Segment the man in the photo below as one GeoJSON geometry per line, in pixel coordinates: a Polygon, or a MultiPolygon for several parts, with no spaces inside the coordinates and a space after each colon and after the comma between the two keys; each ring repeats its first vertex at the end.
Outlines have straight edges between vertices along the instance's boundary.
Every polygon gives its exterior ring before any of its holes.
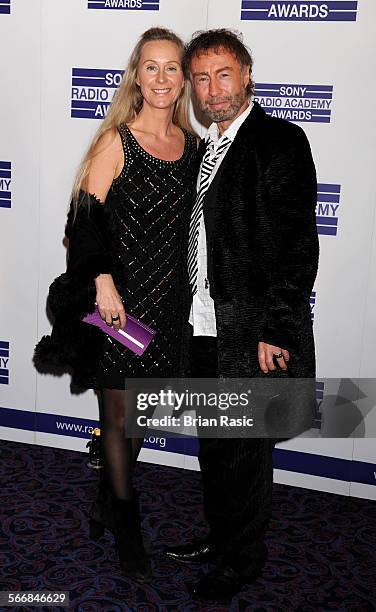
{"type": "MultiPolygon", "coordinates": [[[[197,186],[197,197],[191,218],[188,264],[193,299],[190,317],[192,327],[191,358],[193,377],[272,377],[287,372],[294,377],[314,377],[315,360],[309,300],[317,270],[318,242],[315,219],[316,175],[308,142],[302,128],[283,120],[269,117],[251,97],[254,88],[251,79],[252,59],[248,50],[233,32],[222,29],[202,33],[193,38],[186,50],[185,63],[200,109],[213,122],[199,148],[201,163],[197,186]]],[[[275,439],[267,438],[200,439],[199,460],[203,479],[205,516],[210,528],[209,536],[203,541],[167,550],[167,557],[185,562],[215,560],[217,566],[193,586],[194,593],[202,598],[219,599],[232,596],[246,583],[255,580],[266,561],[265,533],[271,514],[273,472],[272,455],[275,439]]]]}

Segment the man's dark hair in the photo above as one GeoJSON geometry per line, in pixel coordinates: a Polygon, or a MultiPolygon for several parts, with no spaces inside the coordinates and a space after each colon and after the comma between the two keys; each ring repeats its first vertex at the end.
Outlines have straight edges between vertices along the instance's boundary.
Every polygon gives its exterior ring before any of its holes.
{"type": "MultiPolygon", "coordinates": [[[[210,50],[217,52],[224,49],[233,54],[242,67],[250,65],[250,78],[251,76],[253,62],[251,53],[241,39],[241,34],[227,29],[211,29],[213,30],[195,32],[191,40],[186,46],[183,61],[183,68],[186,76],[188,79],[191,62],[193,57],[205,54],[210,50]]],[[[252,77],[247,87],[247,94],[250,95],[254,93],[254,89],[252,77]]]]}

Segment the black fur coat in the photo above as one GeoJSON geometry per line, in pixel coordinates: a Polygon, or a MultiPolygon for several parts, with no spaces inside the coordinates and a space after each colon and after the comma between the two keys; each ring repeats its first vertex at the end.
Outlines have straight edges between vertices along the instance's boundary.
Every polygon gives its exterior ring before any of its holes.
{"type": "Polygon", "coordinates": [[[94,311],[96,294],[95,277],[102,273],[111,273],[119,290],[126,280],[114,265],[112,252],[116,239],[110,211],[93,196],[81,192],[76,215],[71,203],[66,226],[65,233],[69,241],[67,270],[53,281],[50,287],[47,302],[48,308],[54,319],[51,335],[43,336],[35,348],[34,361],[37,367],[43,371],[47,368],[71,370],[73,384],[79,387],[96,388],[95,371],[104,336],[102,331],[81,321],[86,314],[94,311]]]}
{"type": "MultiPolygon", "coordinates": [[[[211,292],[215,302],[220,375],[227,377],[250,377],[263,375],[258,367],[257,342],[262,341],[290,350],[291,355],[289,370],[292,376],[313,377],[315,373],[315,357],[310,308],[310,297],[317,271],[319,249],[315,213],[317,194],[316,175],[309,144],[304,132],[299,126],[267,115],[255,101],[252,111],[240,128],[207,194],[204,206],[204,215],[207,232],[208,270],[211,292]]],[[[200,147],[202,156],[206,147],[202,142],[200,147]]]]}

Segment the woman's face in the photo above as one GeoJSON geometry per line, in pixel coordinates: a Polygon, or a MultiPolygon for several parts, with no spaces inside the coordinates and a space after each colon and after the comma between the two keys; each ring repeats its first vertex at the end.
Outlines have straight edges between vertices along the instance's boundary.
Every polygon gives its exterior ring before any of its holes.
{"type": "Polygon", "coordinates": [[[172,107],[179,97],[184,86],[184,78],[181,65],[181,52],[175,43],[165,40],[160,41],[151,41],[144,44],[138,66],[136,83],[139,85],[145,102],[154,108],[162,109],[172,107]]]}

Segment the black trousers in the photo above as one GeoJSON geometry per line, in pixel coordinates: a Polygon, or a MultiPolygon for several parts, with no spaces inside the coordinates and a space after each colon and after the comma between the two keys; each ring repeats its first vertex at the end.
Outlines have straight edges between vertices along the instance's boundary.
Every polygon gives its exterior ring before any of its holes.
{"type": "MultiPolygon", "coordinates": [[[[224,555],[225,561],[242,573],[246,575],[264,564],[267,554],[267,550],[264,541],[266,530],[271,517],[272,503],[273,468],[272,456],[275,440],[265,438],[237,439],[204,438],[199,436],[199,460],[203,485],[205,517],[210,528],[210,536],[224,555]]],[[[212,337],[199,336],[191,338],[190,356],[192,378],[216,378],[218,374],[217,365],[217,339],[212,337]]]]}

